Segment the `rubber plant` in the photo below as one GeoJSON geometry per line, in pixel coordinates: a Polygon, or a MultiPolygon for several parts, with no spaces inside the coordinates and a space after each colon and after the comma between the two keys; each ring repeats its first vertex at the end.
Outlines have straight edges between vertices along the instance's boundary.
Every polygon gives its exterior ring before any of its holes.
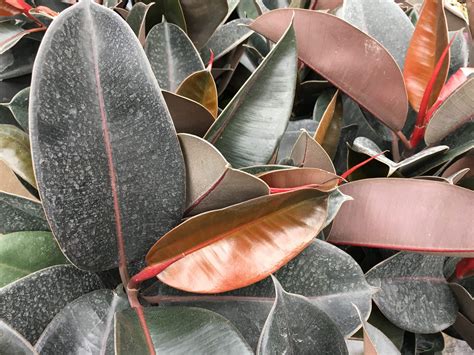
{"type": "Polygon", "coordinates": [[[468,30],[451,29],[442,0],[426,0],[421,8],[393,0],[297,1],[254,1],[240,0],[118,1],[0,0],[0,334],[0,354],[358,354],[471,353],[474,346],[473,282],[474,278],[474,131],[473,70],[466,62],[472,45],[468,30]]]}

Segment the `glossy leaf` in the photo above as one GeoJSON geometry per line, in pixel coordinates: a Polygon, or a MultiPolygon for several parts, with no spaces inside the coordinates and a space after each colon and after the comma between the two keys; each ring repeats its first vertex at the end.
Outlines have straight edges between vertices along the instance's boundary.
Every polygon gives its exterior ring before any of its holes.
{"type": "MultiPolygon", "coordinates": [[[[155,307],[143,309],[155,348],[156,353],[169,355],[176,354],[210,354],[249,355],[253,353],[241,335],[227,319],[213,312],[204,309],[185,307],[176,307],[170,308],[155,307]]],[[[136,313],[132,310],[126,310],[116,314],[115,323],[115,334],[116,354],[121,355],[148,353],[145,341],[136,313]]]]}
{"type": "Polygon", "coordinates": [[[157,2],[150,0],[141,0],[139,1],[148,4],[155,3],[155,5],[150,8],[147,14],[146,21],[146,30],[147,34],[155,25],[162,23],[163,17],[164,17],[166,21],[174,24],[180,27],[185,33],[187,30],[186,22],[184,17],[183,10],[181,5],[181,1],[171,0],[161,0],[157,2]]]}
{"type": "Polygon", "coordinates": [[[210,58],[210,51],[214,52],[214,60],[217,60],[234,49],[252,35],[253,31],[246,26],[251,22],[247,19],[237,19],[229,22],[218,28],[205,45],[200,51],[201,56],[206,64],[210,58]]]}
{"type": "Polygon", "coordinates": [[[227,16],[228,8],[227,0],[218,0],[211,2],[204,0],[180,0],[187,27],[187,33],[199,51],[204,46],[216,29],[227,16]]]}
{"type": "Polygon", "coordinates": [[[285,264],[303,250],[319,232],[323,227],[327,214],[327,195],[312,189],[261,197],[223,209],[202,214],[187,220],[167,234],[154,245],[147,255],[146,260],[148,266],[181,258],[157,276],[161,281],[173,287],[190,292],[207,293],[223,292],[246,286],[264,278],[285,264]],[[291,229],[292,233],[286,233],[291,229]]]}
{"type": "Polygon", "coordinates": [[[0,353],[4,354],[27,355],[36,355],[35,351],[30,343],[20,334],[8,324],[1,320],[0,321],[0,334],[3,334],[0,338],[0,353]]]}
{"type": "Polygon", "coordinates": [[[238,170],[232,169],[225,159],[216,148],[206,141],[195,136],[180,133],[179,138],[184,156],[185,157],[187,186],[186,193],[187,194],[185,215],[195,215],[207,211],[222,208],[254,198],[269,194],[269,189],[267,185],[259,179],[247,173],[238,170]]]}
{"type": "Polygon", "coordinates": [[[474,93],[474,75],[471,76],[451,93],[439,106],[433,113],[430,118],[425,134],[425,141],[428,145],[432,145],[439,141],[460,127],[468,121],[472,121],[474,116],[472,109],[474,102],[472,98],[474,93]]]}
{"type": "Polygon", "coordinates": [[[294,168],[295,167],[284,165],[271,164],[267,165],[259,165],[251,166],[239,169],[245,172],[249,173],[253,175],[260,176],[260,174],[264,174],[271,171],[290,169],[294,168]]]}
{"type": "Polygon", "coordinates": [[[39,42],[28,38],[22,38],[16,45],[4,53],[0,55],[0,80],[14,78],[31,73],[36,54],[39,46],[39,42]]]}
{"type": "Polygon", "coordinates": [[[444,257],[402,252],[390,257],[374,267],[366,274],[367,282],[380,290],[372,296],[379,309],[392,323],[405,330],[417,333],[434,333],[445,329],[454,323],[457,313],[457,304],[443,275],[444,257]]]}
{"type": "Polygon", "coordinates": [[[299,167],[314,168],[325,170],[331,173],[335,173],[335,169],[330,158],[320,144],[315,141],[305,130],[302,130],[294,146],[290,155],[290,159],[292,159],[295,165],[299,167]]]}
{"type": "Polygon", "coordinates": [[[71,265],[59,265],[43,269],[18,280],[0,289],[0,297],[2,301],[0,305],[0,317],[12,326],[30,342],[34,344],[45,328],[57,313],[67,304],[83,294],[90,292],[101,287],[100,280],[96,274],[80,270],[71,265]]]}
{"type": "Polygon", "coordinates": [[[174,124],[175,128],[178,133],[187,133],[202,137],[207,131],[214,121],[214,117],[212,115],[204,106],[188,98],[166,91],[162,91],[162,93],[174,124]]]}
{"type": "Polygon", "coordinates": [[[2,54],[6,51],[11,48],[23,37],[29,33],[28,31],[22,29],[22,27],[18,26],[13,22],[0,22],[0,54],[2,54]]]}
{"type": "Polygon", "coordinates": [[[335,189],[339,183],[340,177],[334,174],[318,168],[293,168],[291,169],[286,169],[270,171],[259,175],[259,178],[265,182],[270,188],[285,189],[291,189],[308,185],[321,191],[330,191],[335,189]]]}
{"type": "Polygon", "coordinates": [[[0,217],[2,221],[0,224],[0,233],[8,233],[20,231],[48,231],[49,227],[46,221],[42,207],[39,201],[3,192],[0,191],[0,217]]]}
{"type": "Polygon", "coordinates": [[[145,43],[145,26],[147,13],[149,9],[154,4],[149,4],[147,5],[143,3],[139,2],[132,7],[127,17],[126,21],[137,37],[142,45],[146,44],[145,43]]]}
{"type": "Polygon", "coordinates": [[[2,235],[0,235],[0,260],[2,260],[0,266],[0,288],[14,281],[41,269],[58,264],[68,264],[67,260],[61,252],[55,240],[50,232],[18,232],[2,235]]]}
{"type": "Polygon", "coordinates": [[[332,159],[335,155],[339,143],[342,120],[342,103],[339,97],[339,92],[337,91],[334,95],[323,113],[314,136],[315,141],[321,145],[332,159]]]}
{"type": "Polygon", "coordinates": [[[297,42],[298,56],[306,64],[355,100],[373,114],[391,129],[397,131],[403,127],[407,116],[407,98],[402,75],[392,56],[376,41],[346,22],[331,15],[322,12],[296,9],[280,9],[272,11],[261,16],[250,25],[252,29],[275,41],[279,39],[290,22],[293,16],[297,42]],[[322,35],[330,30],[331,36],[322,35]],[[307,36],[309,32],[317,35],[307,36]]]}
{"type": "Polygon", "coordinates": [[[211,73],[207,70],[201,70],[190,75],[180,84],[176,91],[176,94],[186,97],[202,105],[211,113],[214,118],[217,117],[218,111],[218,106],[217,89],[211,73]]]}
{"type": "MultiPolygon", "coordinates": [[[[446,19],[442,0],[427,0],[424,3],[409,46],[406,56],[403,74],[407,88],[408,96],[411,106],[417,111],[419,110],[423,95],[434,72],[437,64],[443,52],[448,45],[448,35],[446,19]]],[[[433,86],[432,92],[428,102],[428,108],[434,103],[446,79],[449,67],[449,60],[446,59],[433,86]]]]}
{"type": "Polygon", "coordinates": [[[286,129],[279,143],[277,157],[276,162],[283,164],[289,164],[294,165],[294,162],[291,162],[290,157],[293,148],[296,142],[300,136],[302,129],[307,130],[309,134],[314,135],[317,127],[317,122],[311,119],[303,119],[301,120],[293,121],[289,121],[286,129]]]}
{"type": "Polygon", "coordinates": [[[341,8],[337,11],[337,15],[343,19],[361,30],[371,36],[382,44],[394,58],[400,68],[404,68],[405,56],[414,30],[414,26],[398,4],[391,0],[366,0],[362,1],[354,0],[345,0],[341,8]]]}
{"type": "Polygon", "coordinates": [[[0,125],[0,158],[18,175],[26,181],[32,186],[36,188],[36,183],[32,165],[29,138],[27,134],[15,126],[3,124],[4,125],[0,125]]]}
{"type": "Polygon", "coordinates": [[[57,16],[47,31],[33,73],[30,100],[30,130],[35,168],[44,208],[54,234],[69,260],[76,265],[88,270],[106,270],[118,265],[117,248],[123,248],[129,260],[139,259],[150,245],[180,221],[185,198],[185,182],[184,161],[169,113],[141,46],[128,25],[114,12],[90,1],[83,1],[57,16]]]}
{"type": "Polygon", "coordinates": [[[379,354],[396,355],[401,353],[386,335],[378,329],[366,321],[361,314],[357,306],[354,306],[356,309],[361,321],[363,325],[364,349],[364,355],[375,355],[379,354]]]}
{"type": "Polygon", "coordinates": [[[64,307],[54,318],[45,329],[35,346],[36,351],[43,355],[70,354],[79,354],[85,352],[89,354],[114,354],[114,316],[116,312],[129,308],[128,299],[123,295],[119,295],[110,290],[102,289],[84,295],[78,298],[64,307]]]}
{"type": "Polygon", "coordinates": [[[194,72],[204,69],[204,65],[197,51],[192,43],[183,30],[174,24],[167,22],[163,22],[153,27],[146,38],[145,51],[150,62],[151,66],[161,88],[161,89],[174,92],[182,81],[194,72]]]}
{"type": "Polygon", "coordinates": [[[8,104],[5,104],[11,111],[19,125],[26,131],[28,131],[28,115],[29,95],[30,91],[29,87],[18,92],[12,99],[8,104]]]}
{"type": "Polygon", "coordinates": [[[296,68],[297,62],[294,32],[291,26],[282,38],[221,113],[216,121],[206,134],[205,138],[217,147],[230,163],[236,168],[260,164],[267,164],[271,159],[288,123],[293,103],[296,81],[296,68]]]}
{"type": "Polygon", "coordinates": [[[342,193],[351,196],[354,200],[344,204],[334,221],[332,229],[328,239],[332,243],[391,249],[439,253],[444,255],[474,256],[474,241],[469,236],[471,231],[474,227],[474,220],[462,217],[474,212],[474,206],[472,200],[474,192],[466,189],[441,182],[424,180],[383,178],[385,179],[366,179],[346,184],[339,187],[342,193]],[[429,207],[429,213],[424,209],[429,207]]]}
{"type": "MultiPolygon", "coordinates": [[[[394,162],[382,154],[374,158],[388,167],[388,172],[386,176],[390,176],[399,170],[403,173],[408,172],[414,169],[418,166],[423,166],[424,163],[442,155],[449,150],[449,146],[442,145],[428,148],[427,148],[415,154],[408,158],[404,159],[397,163],[394,162]]],[[[354,140],[352,148],[355,151],[370,156],[374,156],[382,152],[380,148],[372,141],[364,137],[359,137],[354,140]]]]}
{"type": "Polygon", "coordinates": [[[313,304],[305,297],[284,291],[277,279],[273,277],[275,288],[276,297],[274,305],[267,319],[259,341],[257,352],[259,354],[272,354],[293,353],[298,354],[309,353],[348,354],[344,339],[337,326],[326,313],[313,304]]]}

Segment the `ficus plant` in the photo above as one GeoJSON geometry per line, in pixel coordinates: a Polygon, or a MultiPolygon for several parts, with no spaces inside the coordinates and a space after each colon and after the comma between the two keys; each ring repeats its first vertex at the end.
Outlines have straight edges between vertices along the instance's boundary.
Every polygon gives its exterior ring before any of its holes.
{"type": "Polygon", "coordinates": [[[388,0],[300,1],[198,0],[118,1],[0,0],[0,217],[0,354],[360,354],[471,353],[474,346],[474,191],[474,76],[469,64],[471,41],[468,18],[448,12],[442,0],[425,0],[422,6],[388,0]]]}

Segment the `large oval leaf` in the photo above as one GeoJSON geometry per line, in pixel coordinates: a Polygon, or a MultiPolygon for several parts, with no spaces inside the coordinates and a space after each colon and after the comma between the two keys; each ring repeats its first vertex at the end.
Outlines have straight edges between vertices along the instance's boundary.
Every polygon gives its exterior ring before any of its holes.
{"type": "Polygon", "coordinates": [[[294,30],[290,27],[286,33],[229,103],[206,134],[205,138],[217,147],[230,163],[236,168],[253,165],[268,163],[272,157],[277,146],[286,128],[291,113],[296,83],[296,69],[297,61],[295,44],[294,30]]]}
{"type": "Polygon", "coordinates": [[[31,89],[30,116],[30,130],[35,170],[44,207],[53,232],[66,255],[75,265],[92,270],[104,270],[118,266],[117,247],[122,248],[124,243],[127,256],[132,260],[142,257],[146,250],[156,239],[180,221],[185,197],[185,185],[184,162],[172,122],[157,83],[140,44],[127,24],[114,12],[90,1],[83,1],[63,12],[54,20],[43,40],[35,65],[31,89]]]}
{"type": "Polygon", "coordinates": [[[186,134],[180,134],[179,138],[185,159],[187,184],[186,195],[186,215],[195,215],[207,211],[224,207],[269,194],[269,188],[264,182],[250,174],[231,168],[229,164],[216,148],[206,141],[198,137],[186,134]],[[206,169],[202,168],[206,165],[206,169]]]}
{"type": "Polygon", "coordinates": [[[14,282],[0,289],[0,317],[10,324],[30,342],[34,344],[47,325],[53,318],[65,305],[82,295],[102,287],[101,281],[96,274],[80,270],[71,265],[60,265],[50,267],[36,272],[14,282]]]}
{"type": "Polygon", "coordinates": [[[40,202],[39,201],[0,191],[0,218],[2,222],[0,225],[0,233],[8,233],[22,231],[48,231],[49,227],[47,222],[40,202]]]}
{"type": "Polygon", "coordinates": [[[445,329],[455,322],[458,306],[443,274],[444,257],[401,252],[373,267],[366,275],[367,281],[380,290],[372,297],[382,313],[393,323],[403,329],[416,333],[434,333],[445,329]]]}
{"type": "Polygon", "coordinates": [[[403,68],[405,57],[414,29],[414,27],[410,20],[398,4],[391,0],[366,0],[362,1],[356,0],[346,0],[336,14],[364,32],[371,36],[382,44],[394,58],[400,68],[403,68]]]}
{"type": "Polygon", "coordinates": [[[36,355],[35,351],[31,344],[20,334],[14,329],[10,326],[1,320],[0,321],[0,334],[2,335],[0,338],[0,353],[4,354],[27,355],[36,355]]]}
{"type": "Polygon", "coordinates": [[[276,42],[281,37],[293,16],[297,42],[298,56],[305,63],[355,100],[373,114],[391,129],[397,131],[403,128],[407,114],[407,96],[401,72],[393,58],[377,41],[346,22],[334,16],[322,12],[296,9],[279,9],[264,14],[254,21],[249,27],[276,42]],[[314,34],[308,37],[308,33],[314,34]]]}
{"type": "Polygon", "coordinates": [[[202,137],[214,122],[214,118],[210,112],[205,107],[198,103],[185,97],[166,91],[161,91],[171,115],[175,128],[178,133],[187,133],[202,137]]]}
{"type": "Polygon", "coordinates": [[[187,27],[187,32],[198,50],[202,48],[212,35],[216,29],[227,16],[228,8],[227,0],[215,0],[211,2],[207,0],[180,0],[187,27]]]}
{"type": "Polygon", "coordinates": [[[87,353],[92,355],[109,354],[114,354],[114,316],[116,312],[123,310],[129,307],[128,301],[126,297],[120,296],[110,290],[102,289],[83,295],[64,307],[54,318],[48,325],[35,345],[35,350],[42,355],[71,354],[81,354],[87,350],[87,353]]]}
{"type": "MultiPolygon", "coordinates": [[[[253,353],[241,335],[227,319],[213,312],[203,309],[187,307],[180,307],[168,308],[155,307],[144,309],[144,313],[154,346],[157,354],[171,355],[178,354],[208,354],[249,355],[253,353]]],[[[126,310],[116,314],[115,327],[116,355],[141,354],[147,354],[148,351],[145,340],[138,318],[133,310],[126,310]]]]}
{"type": "Polygon", "coordinates": [[[16,280],[41,269],[58,264],[68,264],[67,260],[61,252],[55,240],[50,232],[18,232],[4,235],[0,235],[0,288],[16,280]]]}
{"type": "Polygon", "coordinates": [[[189,219],[168,233],[153,246],[146,258],[147,264],[152,265],[178,258],[183,258],[170,266],[158,276],[161,281],[173,287],[191,292],[206,293],[222,292],[246,286],[264,278],[285,264],[303,250],[319,232],[323,227],[327,214],[327,195],[312,189],[261,197],[220,210],[205,213],[189,219]]]}
{"type": "Polygon", "coordinates": [[[283,289],[277,279],[272,276],[275,286],[275,290],[276,296],[274,305],[267,319],[260,338],[258,346],[257,353],[262,355],[273,354],[307,354],[311,353],[330,354],[348,354],[344,338],[337,326],[326,313],[313,304],[306,298],[299,295],[288,293],[283,289]]]}
{"type": "Polygon", "coordinates": [[[474,256],[474,241],[471,234],[474,229],[474,219],[464,217],[474,215],[474,192],[466,189],[441,182],[424,180],[408,179],[381,178],[360,180],[340,186],[340,191],[354,198],[343,206],[335,219],[328,240],[333,243],[392,249],[440,253],[444,255],[474,256]]]}
{"type": "Polygon", "coordinates": [[[472,121],[474,116],[473,105],[474,107],[474,75],[472,75],[444,100],[440,105],[433,113],[427,126],[424,138],[426,143],[430,145],[434,144],[442,139],[460,127],[468,121],[472,121]]]}
{"type": "Polygon", "coordinates": [[[36,182],[33,170],[31,158],[30,147],[28,136],[24,131],[12,125],[2,124],[0,127],[0,159],[4,161],[13,171],[32,186],[36,189],[36,182]]]}
{"type": "Polygon", "coordinates": [[[174,24],[166,22],[155,25],[148,34],[146,39],[145,50],[151,66],[160,86],[164,90],[168,90],[174,92],[182,81],[194,72],[204,69],[204,65],[197,51],[192,43],[183,30],[174,24]]]}
{"type": "MultiPolygon", "coordinates": [[[[436,66],[443,52],[448,45],[448,32],[445,13],[444,12],[443,0],[425,0],[406,55],[404,70],[403,74],[405,79],[410,103],[413,108],[418,112],[426,88],[433,75],[436,66]]],[[[436,79],[429,99],[428,108],[434,103],[446,79],[449,68],[449,58],[443,62],[442,67],[436,79]]]]}

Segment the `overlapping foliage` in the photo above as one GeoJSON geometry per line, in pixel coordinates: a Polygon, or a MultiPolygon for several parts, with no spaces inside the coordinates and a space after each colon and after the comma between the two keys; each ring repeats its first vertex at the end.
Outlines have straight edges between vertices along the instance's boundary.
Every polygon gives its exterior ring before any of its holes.
{"type": "Polygon", "coordinates": [[[79,354],[277,354],[284,353],[373,354],[469,352],[474,345],[473,285],[474,277],[474,177],[473,70],[468,66],[472,39],[467,19],[439,0],[425,0],[423,5],[389,0],[299,1],[242,0],[82,1],[74,4],[53,0],[0,0],[0,217],[0,353],[79,354]]]}

